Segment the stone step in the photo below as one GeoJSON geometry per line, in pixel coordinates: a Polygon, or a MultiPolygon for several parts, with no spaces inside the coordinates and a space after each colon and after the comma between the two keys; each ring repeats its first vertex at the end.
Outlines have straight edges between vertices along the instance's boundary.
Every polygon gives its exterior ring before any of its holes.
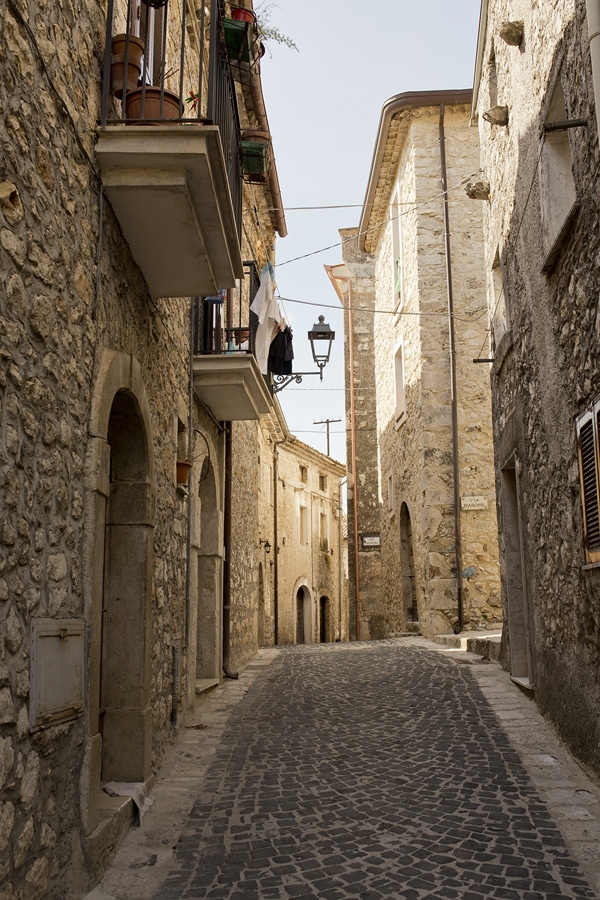
{"type": "Polygon", "coordinates": [[[502,631],[500,627],[487,631],[464,631],[459,634],[441,634],[434,636],[434,642],[448,647],[470,652],[499,661],[502,631]]]}

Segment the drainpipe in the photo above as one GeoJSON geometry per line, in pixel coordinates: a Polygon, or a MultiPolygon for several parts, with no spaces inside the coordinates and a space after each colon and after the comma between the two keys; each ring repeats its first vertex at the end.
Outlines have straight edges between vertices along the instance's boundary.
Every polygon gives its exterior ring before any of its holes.
{"type": "Polygon", "coordinates": [[[593,82],[593,87],[596,115],[598,135],[600,141],[600,0],[586,0],[586,8],[588,24],[588,30],[593,82]]]}
{"type": "Polygon", "coordinates": [[[274,510],[273,514],[274,546],[274,566],[273,575],[274,579],[273,590],[274,639],[274,644],[277,646],[279,642],[279,625],[278,606],[279,602],[278,579],[279,572],[278,559],[279,550],[278,541],[278,464],[279,456],[278,451],[279,445],[285,441],[276,441],[274,449],[273,478],[273,488],[274,510]]]}
{"type": "MultiPolygon", "coordinates": [[[[185,640],[186,654],[190,645],[190,619],[191,597],[191,567],[192,545],[193,501],[192,491],[188,490],[187,542],[186,551],[185,611],[185,640]]],[[[187,457],[191,462],[193,454],[193,398],[194,394],[193,377],[194,343],[195,309],[196,298],[192,297],[190,301],[190,333],[189,338],[190,346],[189,367],[188,424],[188,442],[187,457]]],[[[188,678],[190,661],[188,658],[188,678]]]]}
{"type": "Polygon", "coordinates": [[[458,621],[454,629],[454,634],[459,634],[463,628],[462,546],[461,537],[460,502],[458,427],[456,363],[456,353],[451,258],[446,157],[444,122],[445,104],[440,103],[439,128],[440,156],[443,196],[447,290],[450,366],[453,467],[455,545],[455,555],[457,586],[458,621]]]}
{"type": "Polygon", "coordinates": [[[222,668],[226,678],[237,679],[240,674],[231,671],[230,666],[231,607],[231,557],[232,535],[232,514],[231,510],[232,492],[232,423],[228,421],[225,425],[225,452],[224,519],[224,550],[223,573],[223,657],[222,668]]]}

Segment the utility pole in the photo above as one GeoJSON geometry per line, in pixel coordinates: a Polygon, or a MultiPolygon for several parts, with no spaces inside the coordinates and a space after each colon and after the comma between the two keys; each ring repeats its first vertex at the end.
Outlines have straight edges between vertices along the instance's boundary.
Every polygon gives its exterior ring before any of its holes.
{"type": "Polygon", "coordinates": [[[326,424],[327,444],[327,455],[330,456],[330,423],[334,423],[341,422],[341,419],[328,419],[324,420],[318,421],[313,421],[313,424],[317,425],[320,424],[326,424]]]}

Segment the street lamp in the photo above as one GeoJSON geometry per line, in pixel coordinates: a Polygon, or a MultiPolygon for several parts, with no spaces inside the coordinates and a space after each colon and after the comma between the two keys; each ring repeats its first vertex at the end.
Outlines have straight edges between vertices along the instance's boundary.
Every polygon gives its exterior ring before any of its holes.
{"type": "Polygon", "coordinates": [[[335,338],[335,333],[321,314],[316,322],[308,333],[313,359],[318,368],[318,371],[294,373],[290,375],[274,375],[275,384],[273,390],[274,394],[280,391],[293,381],[301,384],[303,376],[314,375],[319,375],[321,382],[323,378],[323,370],[329,361],[332,343],[335,338]]]}

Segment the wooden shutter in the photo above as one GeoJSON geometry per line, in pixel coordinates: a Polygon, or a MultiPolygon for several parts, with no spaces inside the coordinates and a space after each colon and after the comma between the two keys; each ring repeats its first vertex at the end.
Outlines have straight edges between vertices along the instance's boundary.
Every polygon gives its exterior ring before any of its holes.
{"type": "Polygon", "coordinates": [[[587,558],[588,562],[600,561],[600,509],[598,489],[598,459],[597,440],[600,410],[596,408],[593,413],[589,413],[582,417],[577,424],[582,502],[584,515],[584,540],[587,558]]]}

